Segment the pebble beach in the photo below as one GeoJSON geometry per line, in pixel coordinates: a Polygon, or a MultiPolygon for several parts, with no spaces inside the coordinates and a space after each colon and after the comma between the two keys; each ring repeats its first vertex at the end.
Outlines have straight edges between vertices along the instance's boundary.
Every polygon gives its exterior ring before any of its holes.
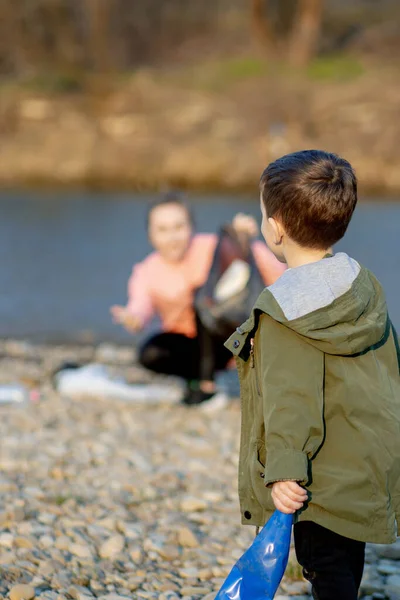
{"type": "MultiPolygon", "coordinates": [[[[60,397],[51,384],[51,373],[64,361],[104,363],[131,382],[151,380],[136,364],[133,348],[104,345],[97,347],[36,346],[25,342],[7,340],[0,343],[0,383],[18,381],[35,390],[34,400],[20,406],[12,404],[0,406],[0,599],[23,600],[90,600],[159,599],[212,600],[233,565],[254,538],[254,528],[241,527],[237,495],[237,466],[240,420],[240,402],[233,398],[228,409],[210,414],[200,410],[165,404],[147,406],[95,398],[75,399],[60,397]]],[[[392,546],[368,546],[361,597],[370,600],[400,600],[400,541],[392,546]]],[[[310,586],[301,576],[292,552],[287,571],[276,600],[309,599],[310,586]]]]}

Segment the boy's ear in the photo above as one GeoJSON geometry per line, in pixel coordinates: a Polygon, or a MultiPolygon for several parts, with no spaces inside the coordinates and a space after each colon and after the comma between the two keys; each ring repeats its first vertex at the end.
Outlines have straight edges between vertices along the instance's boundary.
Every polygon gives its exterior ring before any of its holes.
{"type": "Polygon", "coordinates": [[[268,221],[271,227],[273,233],[275,246],[276,245],[280,245],[282,242],[283,237],[285,232],[283,227],[279,221],[272,217],[271,216],[268,220],[268,221]]]}

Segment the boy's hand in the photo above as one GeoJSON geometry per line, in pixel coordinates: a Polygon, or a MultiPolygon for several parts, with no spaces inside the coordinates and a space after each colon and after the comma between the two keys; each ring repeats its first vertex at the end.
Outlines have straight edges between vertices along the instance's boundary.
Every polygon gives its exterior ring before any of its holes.
{"type": "Polygon", "coordinates": [[[123,326],[128,332],[132,333],[136,333],[142,329],[142,322],[129,312],[125,307],[116,305],[110,308],[110,312],[112,316],[114,322],[123,326]]]}
{"type": "Polygon", "coordinates": [[[259,230],[256,220],[251,216],[243,213],[239,213],[233,218],[232,225],[235,230],[237,234],[247,235],[251,238],[257,237],[259,230]]]}
{"type": "Polygon", "coordinates": [[[308,497],[306,490],[300,486],[296,481],[280,481],[272,484],[272,498],[276,508],[283,513],[292,514],[301,508],[308,497]]]}

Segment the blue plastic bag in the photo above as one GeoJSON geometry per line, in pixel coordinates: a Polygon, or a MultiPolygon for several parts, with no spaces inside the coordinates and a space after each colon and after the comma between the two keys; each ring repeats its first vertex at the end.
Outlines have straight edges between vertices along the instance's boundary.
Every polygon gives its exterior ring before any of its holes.
{"type": "Polygon", "coordinates": [[[292,525],[293,521],[293,515],[288,515],[276,510],[252,544],[234,566],[214,600],[272,600],[278,588],[284,574],[287,565],[290,547],[292,525]]]}

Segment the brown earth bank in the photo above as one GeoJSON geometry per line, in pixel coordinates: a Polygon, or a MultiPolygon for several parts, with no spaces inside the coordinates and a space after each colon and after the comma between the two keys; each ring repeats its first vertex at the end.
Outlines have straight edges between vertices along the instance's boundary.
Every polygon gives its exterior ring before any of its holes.
{"type": "Polygon", "coordinates": [[[279,71],[252,76],[253,63],[242,63],[249,72],[245,77],[228,76],[232,69],[205,68],[169,75],[143,70],[125,79],[112,82],[109,77],[92,83],[85,93],[45,93],[12,86],[4,87],[0,96],[0,186],[38,185],[141,189],[157,189],[165,185],[202,189],[242,190],[255,187],[262,171],[268,162],[285,153],[306,148],[321,148],[339,153],[352,162],[357,171],[362,193],[398,194],[400,190],[400,149],[398,144],[400,124],[400,80],[397,69],[369,69],[337,79],[311,79],[279,71]]]}

